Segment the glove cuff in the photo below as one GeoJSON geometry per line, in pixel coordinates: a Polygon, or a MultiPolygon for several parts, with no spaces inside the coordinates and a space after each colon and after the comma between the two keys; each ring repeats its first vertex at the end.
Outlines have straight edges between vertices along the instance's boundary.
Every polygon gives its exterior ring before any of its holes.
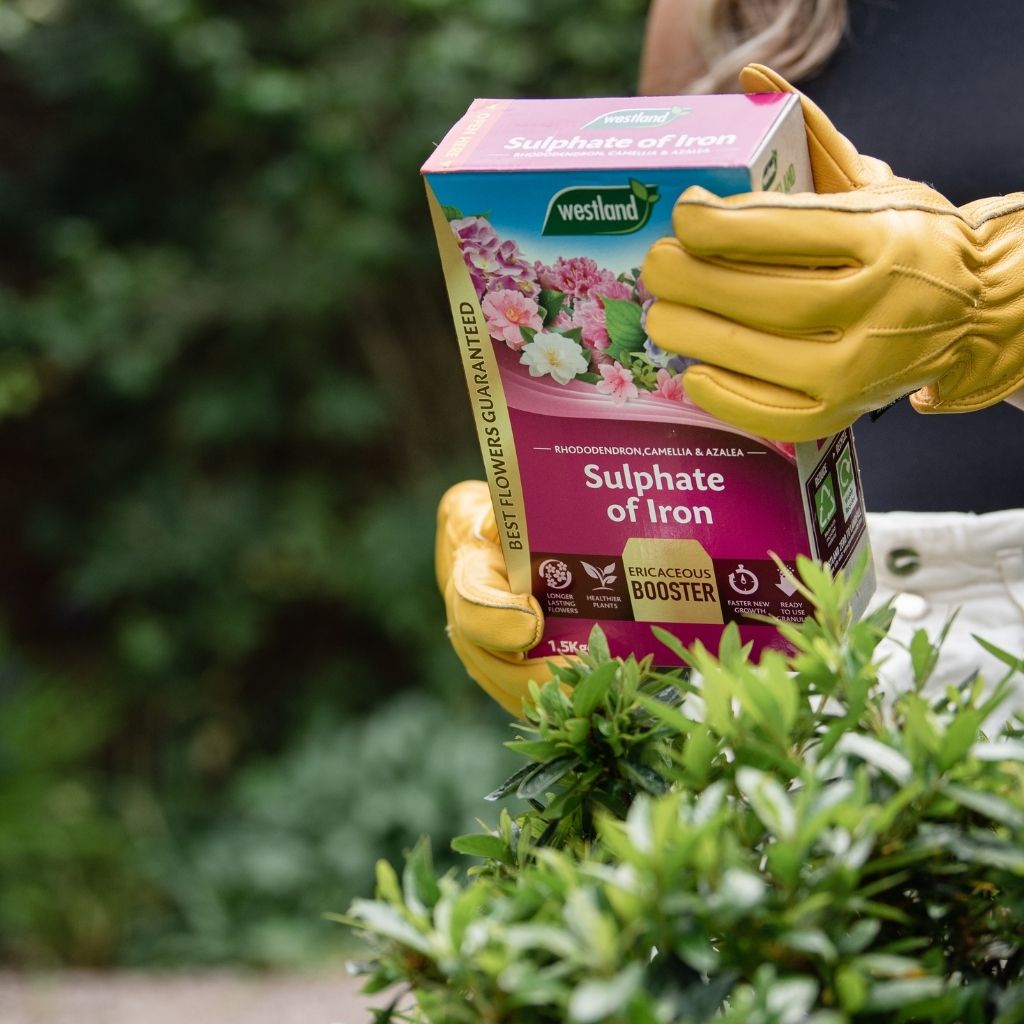
{"type": "Polygon", "coordinates": [[[962,344],[964,355],[953,370],[911,397],[912,406],[919,412],[967,412],[993,405],[1010,396],[1024,385],[1024,192],[980,201],[961,207],[960,214],[973,233],[973,243],[967,256],[975,259],[981,291],[967,337],[962,344]]]}

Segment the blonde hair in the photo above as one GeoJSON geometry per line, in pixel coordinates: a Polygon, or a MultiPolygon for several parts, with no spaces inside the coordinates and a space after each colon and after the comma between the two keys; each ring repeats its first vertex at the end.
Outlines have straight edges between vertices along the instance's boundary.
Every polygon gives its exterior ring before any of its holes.
{"type": "Polygon", "coordinates": [[[800,81],[823,67],[838,45],[847,26],[847,0],[696,0],[696,44],[707,65],[707,71],[694,81],[679,84],[689,92],[722,92],[736,89],[738,72],[751,61],[768,65],[791,81],[800,81]]]}

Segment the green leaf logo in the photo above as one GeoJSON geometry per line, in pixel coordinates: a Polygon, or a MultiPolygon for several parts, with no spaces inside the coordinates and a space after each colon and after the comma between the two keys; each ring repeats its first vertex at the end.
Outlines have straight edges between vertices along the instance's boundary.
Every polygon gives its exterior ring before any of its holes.
{"type": "Polygon", "coordinates": [[[587,131],[609,130],[625,128],[658,128],[671,123],[677,119],[690,113],[691,108],[674,105],[669,107],[635,108],[623,108],[607,112],[582,126],[580,130],[587,131]]]}

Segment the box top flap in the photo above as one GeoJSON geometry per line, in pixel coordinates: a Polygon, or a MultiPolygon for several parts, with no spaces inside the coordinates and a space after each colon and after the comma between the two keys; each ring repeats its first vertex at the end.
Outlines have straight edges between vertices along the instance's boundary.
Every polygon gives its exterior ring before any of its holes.
{"type": "Polygon", "coordinates": [[[767,134],[799,100],[793,93],[748,94],[656,97],[545,99],[535,100],[477,99],[444,138],[421,170],[427,174],[472,171],[619,169],[640,166],[738,166],[750,164],[767,134]]]}

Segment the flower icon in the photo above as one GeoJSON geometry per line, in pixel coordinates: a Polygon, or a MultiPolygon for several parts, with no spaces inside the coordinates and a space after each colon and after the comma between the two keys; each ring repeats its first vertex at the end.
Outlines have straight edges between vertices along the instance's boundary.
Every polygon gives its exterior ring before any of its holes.
{"type": "Polygon", "coordinates": [[[559,559],[547,559],[539,565],[538,573],[548,587],[553,590],[563,590],[572,585],[572,575],[567,564],[559,559]]]}

